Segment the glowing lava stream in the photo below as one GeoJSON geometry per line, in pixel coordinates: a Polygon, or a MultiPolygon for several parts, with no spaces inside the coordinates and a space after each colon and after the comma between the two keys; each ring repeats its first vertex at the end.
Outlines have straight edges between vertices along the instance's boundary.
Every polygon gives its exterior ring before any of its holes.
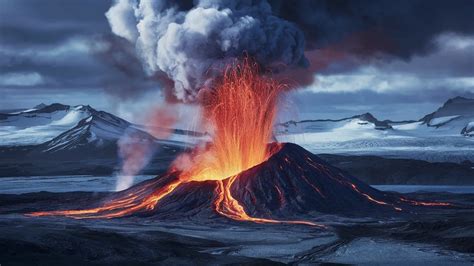
{"type": "Polygon", "coordinates": [[[161,189],[145,197],[142,201],[137,203],[135,200],[140,196],[144,189],[134,194],[130,194],[126,197],[122,199],[113,200],[100,207],[80,210],[64,210],[54,211],[34,212],[27,215],[31,216],[64,216],[77,219],[98,218],[115,218],[129,215],[141,210],[153,210],[158,202],[163,198],[175,190],[178,186],[182,184],[181,180],[177,180],[168,184],[161,189]]]}
{"type": "Polygon", "coordinates": [[[224,71],[222,79],[214,89],[204,89],[202,99],[203,115],[213,134],[212,143],[204,149],[197,149],[191,154],[182,154],[174,163],[174,168],[181,168],[181,173],[177,179],[148,195],[148,186],[131,193],[121,199],[112,200],[97,208],[78,210],[69,210],[29,213],[33,216],[60,215],[79,219],[88,218],[110,218],[121,217],[145,210],[153,210],[159,201],[171,193],[182,184],[193,181],[201,182],[211,180],[216,181],[217,186],[215,190],[217,194],[214,204],[215,211],[223,216],[240,221],[249,221],[259,223],[286,223],[319,226],[315,223],[304,221],[285,221],[252,217],[245,212],[244,207],[231,195],[231,188],[238,174],[265,161],[280,149],[281,145],[272,145],[273,150],[268,150],[268,143],[272,136],[273,124],[277,112],[278,98],[285,87],[270,78],[259,75],[258,65],[246,57],[240,62],[230,66],[224,71]],[[191,165],[186,169],[182,169],[184,165],[191,165]]]}
{"type": "Polygon", "coordinates": [[[262,218],[258,218],[249,216],[245,211],[242,205],[232,196],[231,191],[231,187],[235,180],[239,176],[233,176],[228,179],[223,181],[219,180],[218,183],[217,191],[218,197],[214,203],[216,212],[224,216],[234,220],[243,221],[250,221],[258,223],[279,223],[298,224],[315,226],[322,227],[326,227],[312,222],[307,221],[291,220],[278,220],[262,218]]]}

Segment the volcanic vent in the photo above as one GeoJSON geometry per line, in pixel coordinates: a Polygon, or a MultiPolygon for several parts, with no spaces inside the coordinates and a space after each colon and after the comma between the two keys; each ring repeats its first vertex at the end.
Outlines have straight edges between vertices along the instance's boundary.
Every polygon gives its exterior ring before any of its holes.
{"type": "Polygon", "coordinates": [[[176,216],[181,214],[187,216],[201,214],[209,216],[209,212],[235,220],[263,223],[292,223],[316,225],[308,221],[295,220],[293,218],[313,212],[358,214],[371,212],[402,211],[405,206],[414,205],[428,205],[432,203],[420,203],[382,193],[329,165],[311,153],[294,144],[267,144],[272,135],[273,123],[277,110],[279,96],[286,88],[279,83],[259,73],[257,64],[247,58],[235,65],[231,65],[224,71],[221,81],[216,83],[215,87],[205,91],[202,104],[205,123],[211,125],[213,130],[212,142],[195,148],[192,152],[180,155],[166,175],[151,180],[114,195],[99,205],[80,210],[66,210],[32,213],[33,216],[54,215],[62,215],[75,218],[111,218],[135,215],[158,215],[162,217],[176,216]]]}
{"type": "Polygon", "coordinates": [[[42,212],[31,213],[31,216],[62,215],[74,218],[110,218],[128,216],[156,216],[160,218],[171,218],[188,217],[196,215],[210,217],[215,213],[235,220],[250,221],[264,223],[291,223],[315,225],[311,222],[293,219],[299,217],[319,213],[332,213],[356,215],[401,211],[416,205],[426,205],[445,206],[450,204],[412,201],[395,195],[381,192],[336,168],[331,166],[315,155],[295,144],[287,143],[282,144],[272,143],[270,148],[279,149],[268,160],[247,170],[223,180],[192,181],[184,183],[177,182],[181,173],[177,171],[143,182],[129,189],[116,193],[107,199],[100,205],[89,209],[42,212]]]}

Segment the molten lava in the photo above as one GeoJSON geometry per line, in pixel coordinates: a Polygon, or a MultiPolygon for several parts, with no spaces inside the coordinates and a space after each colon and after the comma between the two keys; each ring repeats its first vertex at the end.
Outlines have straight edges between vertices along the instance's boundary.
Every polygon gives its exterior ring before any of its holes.
{"type": "Polygon", "coordinates": [[[185,184],[193,185],[210,183],[214,185],[214,199],[213,208],[216,213],[234,220],[261,223],[286,223],[319,226],[309,221],[292,221],[253,217],[246,212],[244,206],[251,206],[260,210],[268,204],[276,197],[280,210],[294,211],[332,208],[345,209],[353,204],[363,207],[376,205],[398,211],[403,211],[399,206],[449,206],[448,203],[419,202],[403,198],[390,197],[324,163],[313,155],[301,148],[296,148],[292,145],[268,144],[272,136],[273,123],[277,112],[278,100],[285,87],[271,79],[260,75],[256,64],[245,58],[243,61],[226,69],[216,87],[205,91],[206,95],[201,103],[206,124],[211,126],[212,142],[204,148],[197,148],[192,152],[179,156],[166,175],[120,193],[119,191],[118,196],[99,207],[89,209],[36,212],[28,215],[35,216],[58,215],[81,219],[86,218],[111,218],[127,216],[136,213],[154,210],[161,201],[185,184]],[[243,193],[252,189],[252,183],[255,187],[262,188],[259,192],[265,200],[258,202],[253,200],[244,204],[237,199],[244,199],[243,193]],[[255,172],[249,177],[250,168],[259,170],[255,166],[265,164],[267,169],[261,172],[255,172]]]}
{"type": "Polygon", "coordinates": [[[258,74],[258,66],[249,59],[243,61],[226,69],[220,82],[216,88],[208,90],[205,99],[202,103],[204,116],[208,124],[212,126],[213,133],[212,144],[203,150],[199,150],[191,155],[187,154],[183,155],[191,158],[192,165],[180,174],[177,179],[148,195],[141,195],[146,189],[128,195],[121,199],[111,201],[98,208],[79,210],[71,210],[31,213],[32,216],[57,215],[63,215],[75,218],[111,218],[129,215],[141,210],[153,210],[158,202],[172,192],[183,183],[194,181],[202,181],[213,180],[217,181],[215,208],[216,212],[234,220],[259,222],[260,223],[292,223],[314,225],[314,223],[302,221],[282,221],[252,217],[247,214],[242,206],[231,194],[231,187],[239,173],[265,161],[274,153],[278,151],[279,146],[272,146],[273,150],[268,150],[268,143],[272,135],[273,124],[277,111],[277,104],[280,93],[284,90],[284,86],[269,78],[264,77],[258,74]]]}
{"type": "Polygon", "coordinates": [[[263,162],[275,152],[267,150],[267,145],[272,135],[273,123],[276,115],[278,96],[283,89],[281,85],[271,79],[259,76],[257,66],[248,60],[244,60],[244,62],[233,67],[229,67],[224,73],[221,83],[214,89],[208,91],[203,104],[204,117],[213,128],[213,141],[206,151],[196,154],[193,158],[193,165],[180,177],[184,181],[223,180],[263,162]]]}
{"type": "Polygon", "coordinates": [[[325,227],[308,221],[290,220],[291,221],[283,220],[278,220],[262,218],[258,218],[249,216],[245,211],[242,205],[233,197],[231,193],[231,189],[232,185],[238,176],[233,176],[223,181],[221,180],[218,181],[218,186],[216,190],[218,197],[215,203],[215,208],[216,212],[224,216],[234,220],[243,221],[250,221],[258,223],[279,223],[298,224],[316,226],[321,227],[325,227]]]}

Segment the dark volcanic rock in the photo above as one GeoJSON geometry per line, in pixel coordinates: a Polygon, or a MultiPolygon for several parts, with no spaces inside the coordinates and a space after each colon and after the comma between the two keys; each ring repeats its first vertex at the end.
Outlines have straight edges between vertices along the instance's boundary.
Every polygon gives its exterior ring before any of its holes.
{"type": "Polygon", "coordinates": [[[333,167],[315,155],[295,144],[286,143],[279,152],[275,154],[267,161],[242,173],[236,180],[232,188],[232,193],[247,209],[251,214],[260,216],[275,215],[283,217],[309,213],[314,211],[326,213],[344,213],[353,215],[381,211],[392,211],[399,206],[398,198],[391,194],[384,193],[375,189],[337,168],[333,167]]]}
{"type": "MultiPolygon", "coordinates": [[[[412,206],[407,201],[403,201],[397,194],[382,192],[373,188],[343,171],[328,164],[317,156],[294,144],[287,143],[276,153],[264,162],[239,174],[231,188],[231,194],[244,208],[249,215],[261,218],[283,218],[288,219],[296,217],[321,213],[343,214],[352,216],[385,214],[409,210],[412,206]]],[[[163,218],[191,217],[195,215],[212,216],[216,197],[217,181],[184,183],[157,203],[157,207],[151,211],[141,211],[136,215],[157,215],[163,218]]],[[[172,173],[162,177],[147,181],[114,195],[112,200],[117,200],[131,194],[140,193],[139,200],[175,180],[180,173],[172,173]]],[[[225,179],[224,184],[230,180],[225,179]]]]}
{"type": "Polygon", "coordinates": [[[375,129],[381,130],[392,129],[392,126],[390,125],[388,121],[381,121],[377,119],[370,113],[366,113],[356,116],[352,117],[354,118],[358,118],[364,121],[366,121],[374,124],[375,125],[375,129]]]}
{"type": "MultiPolygon", "coordinates": [[[[258,218],[277,218],[281,220],[286,220],[307,216],[315,216],[320,213],[340,214],[354,216],[390,214],[413,210],[419,203],[404,198],[397,194],[379,191],[337,168],[330,165],[317,156],[294,144],[286,143],[266,161],[239,174],[231,186],[231,195],[244,208],[248,215],[258,218]]],[[[154,208],[132,208],[151,196],[156,197],[169,189],[169,184],[173,184],[179,176],[180,172],[172,172],[163,176],[145,181],[121,192],[111,194],[106,199],[88,204],[81,209],[85,209],[106,206],[98,213],[99,217],[112,215],[112,217],[131,216],[156,216],[161,219],[204,218],[216,218],[215,206],[218,195],[218,182],[223,182],[225,187],[232,178],[221,181],[190,182],[181,184],[160,200],[154,208]]]]}

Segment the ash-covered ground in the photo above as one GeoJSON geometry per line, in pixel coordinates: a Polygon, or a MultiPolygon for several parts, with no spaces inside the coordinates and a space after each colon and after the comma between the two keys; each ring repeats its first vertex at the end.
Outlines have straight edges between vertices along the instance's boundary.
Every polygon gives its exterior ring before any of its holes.
{"type": "Polygon", "coordinates": [[[85,219],[81,220],[59,217],[27,217],[24,213],[54,206],[77,208],[89,201],[107,197],[109,193],[87,192],[70,192],[60,193],[40,192],[15,195],[0,195],[0,263],[5,265],[32,264],[46,265],[113,264],[226,264],[327,263],[405,265],[472,265],[474,259],[474,194],[428,193],[410,193],[403,196],[426,201],[445,201],[464,206],[463,208],[431,209],[415,213],[372,217],[352,217],[312,213],[312,221],[326,225],[325,229],[306,225],[261,224],[233,221],[223,217],[213,216],[208,217],[176,216],[164,220],[154,216],[146,217],[142,216],[113,219],[85,219]]]}

